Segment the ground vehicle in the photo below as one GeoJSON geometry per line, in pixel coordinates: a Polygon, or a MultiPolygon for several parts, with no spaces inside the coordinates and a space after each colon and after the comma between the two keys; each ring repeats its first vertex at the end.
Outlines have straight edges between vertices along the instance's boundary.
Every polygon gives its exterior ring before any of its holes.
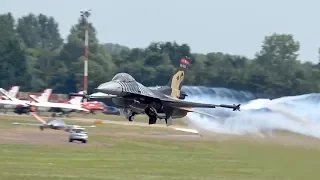
{"type": "Polygon", "coordinates": [[[86,128],[78,127],[74,127],[70,129],[69,134],[69,142],[73,142],[74,140],[81,141],[83,142],[81,143],[86,143],[88,138],[88,135],[85,129],[86,128]]]}

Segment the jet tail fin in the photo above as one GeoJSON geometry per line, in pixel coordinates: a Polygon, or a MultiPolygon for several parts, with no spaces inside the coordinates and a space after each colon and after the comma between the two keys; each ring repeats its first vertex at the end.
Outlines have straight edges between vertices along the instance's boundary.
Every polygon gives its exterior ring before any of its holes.
{"type": "Polygon", "coordinates": [[[188,58],[184,57],[180,59],[180,66],[175,74],[174,74],[169,82],[169,86],[170,86],[172,90],[171,92],[171,96],[178,98],[181,96],[181,90],[185,75],[185,73],[186,65],[190,64],[190,60],[188,58]]]}
{"type": "Polygon", "coordinates": [[[9,89],[8,93],[10,93],[8,94],[15,98],[16,97],[18,92],[19,92],[20,86],[13,86],[9,89]]]}
{"type": "Polygon", "coordinates": [[[0,87],[0,92],[8,99],[14,101],[12,100],[16,100],[16,98],[11,96],[5,89],[1,88],[0,87]]]}
{"type": "Polygon", "coordinates": [[[48,101],[50,96],[52,92],[52,89],[45,89],[42,94],[38,97],[39,101],[47,102],[48,101]]]}
{"type": "MultiPolygon", "coordinates": [[[[68,103],[73,104],[81,104],[81,100],[82,101],[84,97],[80,96],[73,96],[75,97],[71,97],[71,98],[68,102],[68,103]]],[[[85,91],[79,91],[78,94],[80,94],[84,95],[85,93],[85,91]]]]}
{"type": "Polygon", "coordinates": [[[28,96],[34,100],[34,101],[39,102],[48,102],[50,96],[52,92],[52,89],[45,89],[43,93],[38,97],[34,95],[30,95],[28,96]]]}
{"type": "MultiPolygon", "coordinates": [[[[13,86],[7,91],[10,96],[14,98],[16,98],[16,96],[19,90],[20,86],[13,86]]],[[[8,100],[10,99],[6,96],[1,96],[1,99],[8,100]]]]}

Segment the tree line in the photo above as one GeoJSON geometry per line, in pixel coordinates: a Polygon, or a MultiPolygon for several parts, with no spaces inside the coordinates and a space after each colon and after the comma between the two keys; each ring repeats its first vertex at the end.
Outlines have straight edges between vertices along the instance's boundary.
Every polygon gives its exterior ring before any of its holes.
{"type": "MultiPolygon", "coordinates": [[[[89,78],[88,85],[90,91],[101,83],[110,80],[117,72],[125,72],[130,74],[138,81],[147,86],[164,85],[168,83],[172,75],[178,66],[181,57],[188,56],[191,60],[185,79],[185,85],[194,85],[216,87],[224,87],[272,96],[295,95],[320,91],[320,65],[309,62],[302,62],[297,58],[300,47],[299,42],[295,40],[291,34],[279,34],[275,33],[265,37],[262,41],[261,49],[252,59],[242,56],[218,52],[203,54],[190,52],[191,47],[187,44],[179,44],[175,42],[152,42],[145,48],[129,48],[125,46],[116,44],[99,42],[96,36],[97,32],[93,25],[89,22],[89,78]]],[[[48,87],[53,88],[55,93],[68,93],[82,90],[83,82],[84,44],[84,27],[83,22],[80,18],[71,29],[65,43],[59,32],[58,22],[52,17],[42,14],[36,15],[31,13],[15,20],[12,13],[0,14],[0,87],[7,88],[13,85],[20,85],[22,91],[38,92],[48,87]]]]}

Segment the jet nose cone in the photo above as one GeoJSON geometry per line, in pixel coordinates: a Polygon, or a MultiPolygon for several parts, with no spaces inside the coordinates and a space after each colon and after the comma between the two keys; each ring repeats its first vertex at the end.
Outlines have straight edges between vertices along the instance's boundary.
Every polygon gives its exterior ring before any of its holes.
{"type": "Polygon", "coordinates": [[[107,82],[100,85],[95,89],[99,90],[99,91],[107,94],[120,95],[118,94],[122,93],[122,88],[120,84],[116,82],[112,81],[108,82],[107,82]]]}

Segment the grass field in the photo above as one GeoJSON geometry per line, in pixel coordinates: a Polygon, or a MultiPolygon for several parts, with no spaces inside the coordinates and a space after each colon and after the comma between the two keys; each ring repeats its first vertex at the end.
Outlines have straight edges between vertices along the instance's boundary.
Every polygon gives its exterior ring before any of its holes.
{"type": "MultiPolygon", "coordinates": [[[[167,128],[144,127],[117,125],[113,124],[101,124],[96,128],[88,129],[90,141],[86,144],[67,142],[67,133],[62,131],[46,130],[42,132],[36,127],[24,127],[10,125],[14,121],[27,122],[37,122],[29,117],[18,117],[0,116],[0,180],[44,180],[62,179],[67,180],[71,179],[84,180],[107,179],[113,180],[117,179],[162,180],[185,180],[189,179],[200,180],[283,180],[318,180],[320,176],[320,148],[316,146],[286,146],[280,143],[262,142],[266,140],[254,141],[243,138],[224,141],[216,141],[212,139],[206,139],[177,136],[170,138],[165,134],[186,134],[167,128]]],[[[307,138],[299,138],[303,141],[310,141],[310,143],[320,144],[317,140],[311,140],[307,138]]],[[[66,121],[70,123],[88,124],[84,122],[66,121]]],[[[109,119],[114,116],[105,117],[109,119]]]]}

